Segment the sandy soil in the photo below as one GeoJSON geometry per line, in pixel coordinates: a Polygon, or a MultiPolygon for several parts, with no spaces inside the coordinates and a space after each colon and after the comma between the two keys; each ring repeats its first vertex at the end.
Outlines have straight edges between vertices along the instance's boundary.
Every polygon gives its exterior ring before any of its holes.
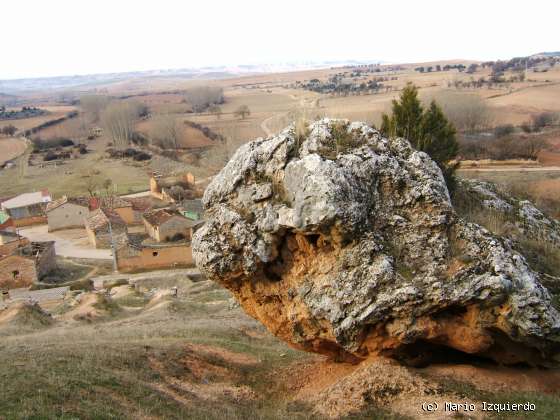
{"type": "MultiPolygon", "coordinates": [[[[315,413],[331,418],[336,418],[360,411],[373,403],[378,406],[400,414],[416,418],[439,419],[455,414],[443,410],[445,402],[468,403],[480,407],[480,402],[455,394],[444,386],[445,381],[456,381],[470,384],[483,391],[496,392],[518,391],[525,392],[560,393],[560,370],[542,370],[526,368],[501,367],[494,365],[480,366],[466,365],[435,365],[422,369],[404,367],[392,360],[380,358],[368,360],[358,365],[331,362],[317,355],[309,361],[296,363],[278,374],[279,381],[285,381],[294,400],[312,404],[315,413]],[[433,412],[426,412],[423,403],[437,403],[439,408],[433,412]]],[[[468,412],[469,418],[482,418],[482,413],[478,408],[476,412],[468,412]]]]}
{"type": "Polygon", "coordinates": [[[99,302],[100,296],[98,293],[84,293],[80,296],[79,296],[77,305],[69,311],[63,314],[60,318],[66,320],[73,320],[94,319],[98,317],[103,313],[93,306],[99,302]]]}
{"type": "Polygon", "coordinates": [[[423,372],[434,378],[448,378],[458,381],[470,383],[479,389],[494,392],[521,391],[551,393],[560,393],[560,370],[545,370],[520,367],[516,368],[497,366],[445,365],[433,365],[421,370],[423,372]]]}

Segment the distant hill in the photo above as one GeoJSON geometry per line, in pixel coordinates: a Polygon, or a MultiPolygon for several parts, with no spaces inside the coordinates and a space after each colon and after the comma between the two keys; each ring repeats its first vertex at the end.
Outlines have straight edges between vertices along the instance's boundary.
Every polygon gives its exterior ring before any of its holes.
{"type": "Polygon", "coordinates": [[[556,51],[554,52],[543,52],[535,54],[532,56],[539,57],[560,57],[560,51],[556,51]]]}
{"type": "Polygon", "coordinates": [[[63,76],[0,80],[0,92],[9,93],[18,93],[47,90],[60,90],[72,88],[79,88],[83,90],[93,89],[98,85],[134,79],[147,79],[171,77],[185,79],[219,79],[250,74],[284,72],[300,70],[308,70],[351,65],[358,65],[376,63],[382,63],[378,61],[340,60],[339,61],[303,62],[291,62],[271,64],[257,64],[176,69],[163,69],[143,71],[136,71],[117,73],[110,73],[83,75],[73,75],[63,76]]]}

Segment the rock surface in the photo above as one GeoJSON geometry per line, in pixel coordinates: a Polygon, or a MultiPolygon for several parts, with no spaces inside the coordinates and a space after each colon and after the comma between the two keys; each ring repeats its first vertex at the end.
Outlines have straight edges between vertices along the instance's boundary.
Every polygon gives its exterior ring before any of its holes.
{"type": "Polygon", "coordinates": [[[471,179],[464,179],[460,181],[460,187],[472,203],[492,212],[500,216],[509,226],[507,234],[513,239],[529,239],[537,241],[544,241],[560,247],[560,222],[547,216],[529,201],[525,200],[520,200],[499,189],[495,184],[483,181],[471,179]]]}
{"type": "Polygon", "coordinates": [[[511,249],[508,241],[495,237],[482,227],[463,221],[454,212],[440,169],[425,153],[415,151],[405,139],[387,139],[365,124],[325,119],[311,124],[306,133],[297,135],[294,127],[289,127],[275,137],[259,139],[242,146],[207,188],[203,201],[209,220],[193,237],[193,254],[198,266],[208,277],[229,289],[247,313],[259,320],[273,333],[296,348],[329,355],[340,360],[360,360],[372,355],[388,355],[413,364],[423,363],[430,355],[440,354],[442,349],[492,358],[503,363],[526,362],[537,365],[554,365],[560,362],[560,314],[551,306],[549,293],[539,282],[538,275],[528,267],[523,257],[511,249]]]}

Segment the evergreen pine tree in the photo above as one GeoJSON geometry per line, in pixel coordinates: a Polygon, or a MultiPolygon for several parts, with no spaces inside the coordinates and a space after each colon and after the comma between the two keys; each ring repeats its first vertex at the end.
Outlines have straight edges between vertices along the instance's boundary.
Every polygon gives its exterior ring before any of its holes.
{"type": "Polygon", "coordinates": [[[452,123],[447,120],[441,108],[436,102],[432,101],[427,109],[423,108],[418,96],[418,90],[413,84],[408,84],[401,93],[399,100],[392,100],[392,115],[382,114],[382,120],[381,131],[385,136],[406,138],[418,150],[426,152],[440,166],[450,192],[454,190],[455,182],[454,173],[458,165],[449,163],[457,156],[459,146],[456,137],[456,130],[452,123]]]}

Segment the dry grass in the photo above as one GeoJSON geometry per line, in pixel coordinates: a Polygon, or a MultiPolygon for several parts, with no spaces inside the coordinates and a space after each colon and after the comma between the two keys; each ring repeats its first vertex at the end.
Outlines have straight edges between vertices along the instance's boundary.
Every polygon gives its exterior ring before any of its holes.
{"type": "Polygon", "coordinates": [[[0,137],[0,166],[6,162],[15,158],[23,154],[27,147],[25,141],[19,138],[8,138],[0,137]]]}
{"type": "Polygon", "coordinates": [[[27,130],[33,128],[42,124],[46,122],[60,118],[64,116],[70,112],[76,110],[76,108],[71,106],[42,106],[41,104],[40,108],[49,111],[49,114],[39,116],[31,118],[23,119],[10,120],[5,122],[15,126],[19,130],[27,130]]]}
{"type": "Polygon", "coordinates": [[[0,171],[0,195],[7,195],[46,189],[57,196],[67,195],[83,195],[87,194],[86,186],[89,174],[93,171],[98,171],[100,179],[112,179],[117,186],[119,192],[123,193],[147,190],[149,178],[148,174],[149,168],[143,164],[137,164],[127,161],[105,159],[95,152],[79,158],[67,160],[63,165],[41,168],[37,166],[28,167],[26,176],[20,177],[18,168],[0,171]]]}
{"type": "Polygon", "coordinates": [[[501,171],[482,171],[470,170],[468,171],[459,171],[459,175],[466,178],[478,179],[491,182],[496,184],[507,191],[511,191],[516,196],[530,200],[552,217],[560,218],[560,172],[554,171],[525,171],[521,170],[501,171]]]}
{"type": "MultiPolygon", "coordinates": [[[[54,323],[41,324],[38,329],[35,320],[30,320],[36,326],[22,329],[0,324],[3,363],[0,365],[0,412],[4,418],[126,418],[126,419],[302,419],[326,418],[313,411],[324,402],[318,401],[318,405],[303,397],[307,390],[309,398],[328,391],[332,387],[348,394],[349,398],[336,401],[361,410],[338,418],[369,419],[400,419],[408,417],[393,412],[413,413],[421,409],[419,402],[427,397],[420,393],[417,395],[402,394],[398,388],[394,393],[368,394],[376,389],[385,390],[383,381],[406,368],[395,366],[386,375],[380,370],[371,389],[361,389],[362,382],[352,382],[354,367],[326,361],[291,349],[264,330],[260,324],[247,316],[239,309],[229,309],[229,293],[210,282],[192,283],[185,278],[175,284],[179,289],[178,298],[170,297],[163,288],[174,285],[166,281],[155,294],[147,292],[155,285],[149,282],[138,290],[120,294],[117,299],[99,298],[94,307],[102,317],[68,317],[67,314],[74,310],[67,301],[57,313],[54,323]],[[391,403],[396,398],[403,403],[393,407],[391,403]],[[362,401],[353,407],[351,401],[362,401]]],[[[538,402],[537,419],[559,408],[560,399],[540,393],[509,394],[515,390],[481,391],[466,379],[463,382],[437,379],[436,396],[479,401],[501,401],[512,396],[538,402]]],[[[407,380],[414,376],[415,383],[424,381],[422,371],[408,370],[407,380]]],[[[26,317],[18,317],[20,324],[26,322],[26,317]]],[[[492,375],[492,368],[485,369],[487,375],[492,375]]],[[[519,375],[511,368],[510,375],[519,375]]]]}

